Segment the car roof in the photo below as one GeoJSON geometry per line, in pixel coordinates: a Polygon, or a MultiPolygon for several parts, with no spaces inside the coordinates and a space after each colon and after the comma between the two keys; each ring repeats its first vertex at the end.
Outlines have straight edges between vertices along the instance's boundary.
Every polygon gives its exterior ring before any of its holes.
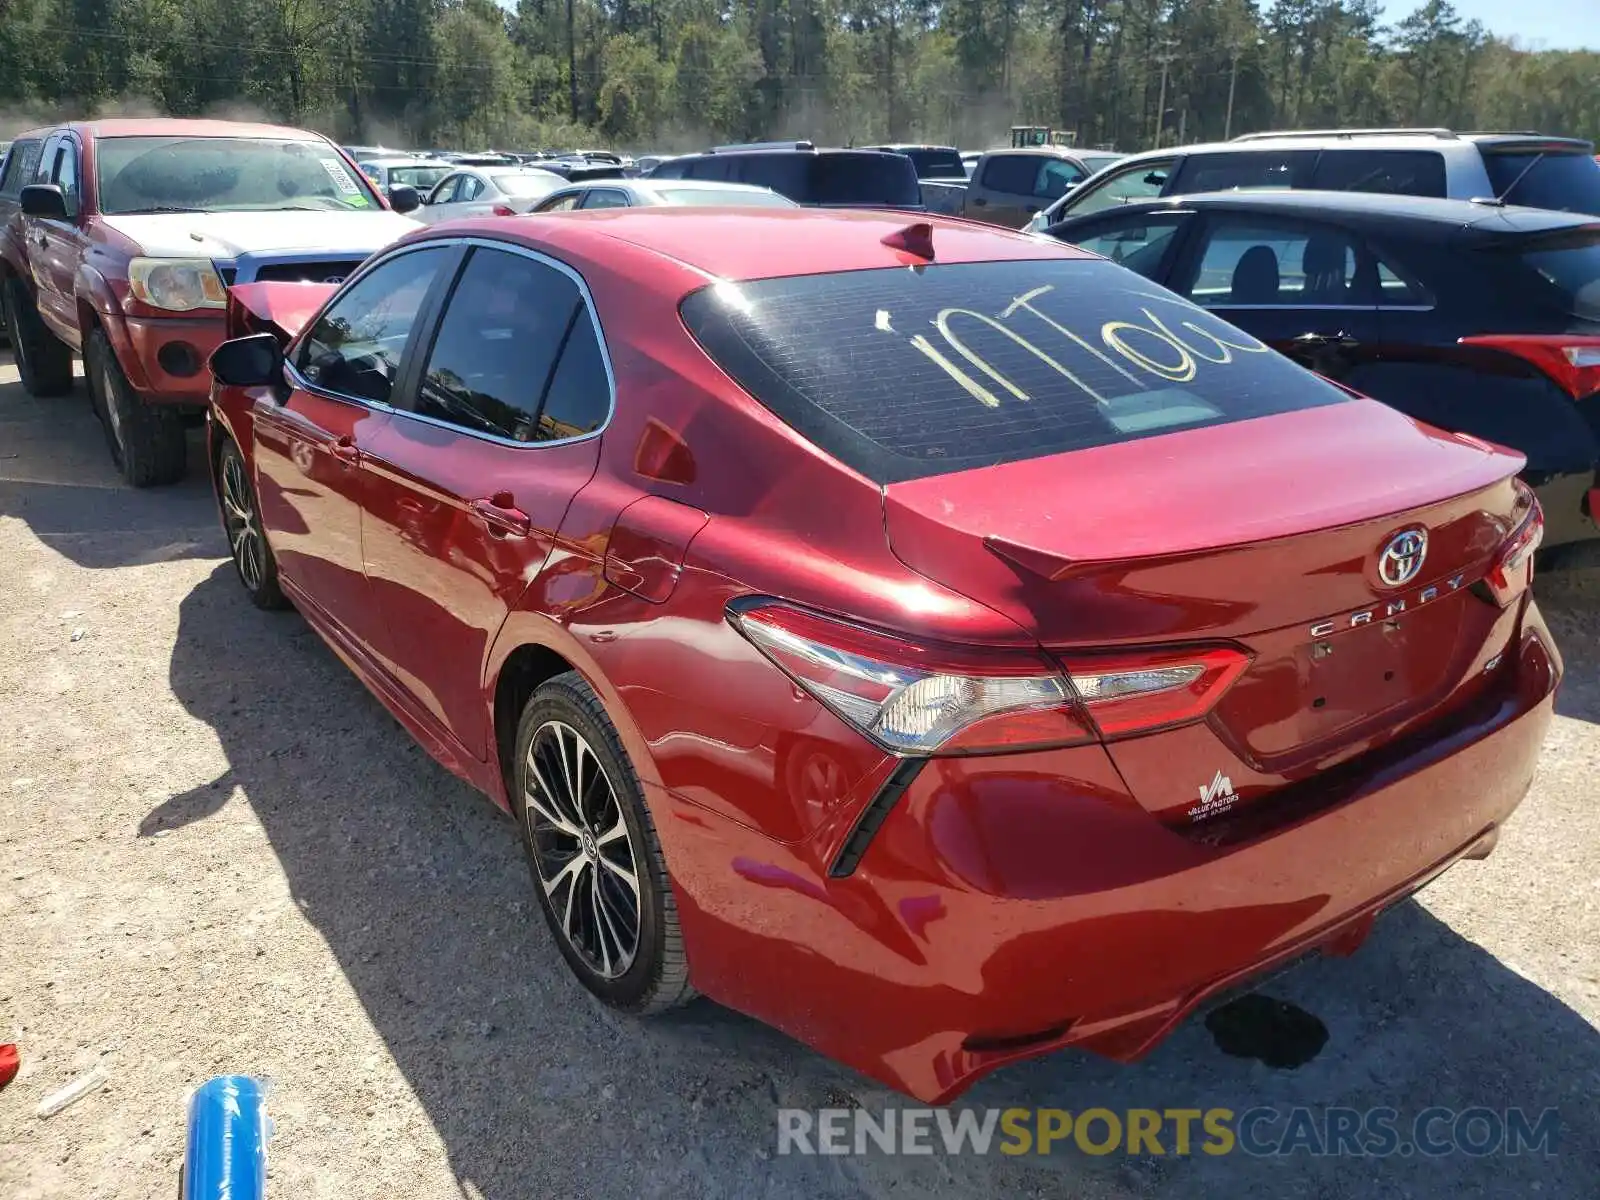
{"type": "Polygon", "coordinates": [[[578,184],[573,186],[591,186],[598,187],[624,185],[651,190],[666,188],[673,190],[768,193],[773,190],[763,186],[726,181],[687,179],[647,179],[595,180],[588,184],[578,184]]]}
{"type": "Polygon", "coordinates": [[[1276,189],[1215,192],[1166,197],[1067,219],[1086,222],[1121,211],[1159,212],[1176,208],[1334,215],[1379,223],[1408,223],[1454,229],[1470,228],[1497,229],[1503,232],[1533,232],[1600,224],[1593,215],[1462,200],[1381,193],[1276,189]]]}
{"type": "Polygon", "coordinates": [[[1481,145],[1504,147],[1519,145],[1566,151],[1579,151],[1592,145],[1584,140],[1530,133],[1475,133],[1380,131],[1351,130],[1271,133],[1256,134],[1229,141],[1201,143],[1142,151],[1127,156],[1128,160],[1162,159],[1203,154],[1298,150],[1352,149],[1397,150],[1433,149],[1442,151],[1453,146],[1477,147],[1481,145]]]}
{"type": "Polygon", "coordinates": [[[323,135],[297,128],[269,124],[202,119],[168,118],[116,118],[69,122],[62,124],[42,126],[18,137],[44,136],[57,129],[65,127],[91,138],[108,138],[138,136],[173,136],[259,138],[328,142],[323,135]]]}
{"type": "Polygon", "coordinates": [[[561,256],[562,252],[630,271],[648,268],[650,260],[666,260],[710,278],[738,281],[914,265],[909,254],[884,244],[883,238],[917,224],[931,226],[937,264],[1095,256],[1057,241],[954,218],[876,210],[826,210],[774,207],[714,208],[655,206],[540,214],[531,216],[470,219],[429,228],[452,236],[483,235],[514,241],[561,256]]]}
{"type": "Polygon", "coordinates": [[[438,160],[412,156],[400,156],[396,155],[373,158],[358,158],[359,165],[368,166],[388,167],[397,166],[425,166],[447,168],[450,164],[438,160]]]}

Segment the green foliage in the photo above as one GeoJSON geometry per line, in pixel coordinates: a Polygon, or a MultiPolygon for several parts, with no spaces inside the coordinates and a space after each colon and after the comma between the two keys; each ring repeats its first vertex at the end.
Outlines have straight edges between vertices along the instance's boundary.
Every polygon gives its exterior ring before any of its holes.
{"type": "Polygon", "coordinates": [[[1266,128],[1356,125],[1444,125],[1459,128],[1522,128],[1600,137],[1600,53],[1526,50],[1462,19],[1447,0],[1430,0],[1385,28],[1379,0],[696,0],[504,0],[323,0],[0,0],[0,135],[37,121],[111,111],[267,117],[322,129],[336,136],[393,145],[528,148],[604,144],[641,149],[692,149],[713,141],[796,136],[839,143],[913,139],[978,146],[1005,141],[1010,124],[1039,123],[1074,132],[1080,144],[1132,149],[1266,128]]]}

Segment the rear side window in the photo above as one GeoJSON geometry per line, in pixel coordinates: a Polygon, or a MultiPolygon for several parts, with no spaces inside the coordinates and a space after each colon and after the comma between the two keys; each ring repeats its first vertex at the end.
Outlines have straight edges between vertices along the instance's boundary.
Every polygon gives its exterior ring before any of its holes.
{"type": "Polygon", "coordinates": [[[809,202],[822,205],[856,205],[920,206],[921,194],[915,169],[903,154],[864,153],[820,153],[813,155],[796,154],[792,157],[809,163],[809,202]]]}
{"type": "Polygon", "coordinates": [[[1324,190],[1441,197],[1447,195],[1445,166],[1442,155],[1431,151],[1369,150],[1330,150],[1323,153],[1317,162],[1311,186],[1324,190]]]}
{"type": "Polygon", "coordinates": [[[1031,155],[1004,155],[991,157],[984,166],[980,186],[999,192],[1023,195],[1032,195],[1038,171],[1040,157],[1031,155]]]}
{"type": "Polygon", "coordinates": [[[1241,189],[1308,188],[1317,156],[1316,151],[1254,151],[1191,155],[1181,161],[1173,191],[1180,193],[1194,193],[1241,189]]]}
{"type": "Polygon", "coordinates": [[[1600,163],[1585,153],[1515,152],[1511,153],[1485,153],[1484,162],[1497,196],[1509,204],[1600,215],[1600,163]]]}
{"type": "Polygon", "coordinates": [[[1341,402],[1348,396],[1216,317],[1111,262],[1045,259],[1030,261],[869,270],[712,285],[689,296],[681,306],[686,325],[705,350],[752,396],[822,449],[880,484],[918,478],[1341,402]]]}
{"type": "Polygon", "coordinates": [[[33,181],[40,157],[41,141],[30,139],[16,142],[12,147],[6,160],[4,177],[0,179],[0,195],[13,199],[18,197],[23,186],[33,181]]]}
{"type": "Polygon", "coordinates": [[[954,150],[924,149],[904,152],[912,160],[917,177],[930,179],[953,178],[958,179],[964,177],[964,169],[958,152],[954,150]]]}
{"type": "MultiPolygon", "coordinates": [[[[712,157],[690,160],[681,167],[682,177],[701,180],[725,181],[738,178],[729,160],[712,157]]],[[[662,169],[663,177],[678,177],[677,171],[662,169]]]]}

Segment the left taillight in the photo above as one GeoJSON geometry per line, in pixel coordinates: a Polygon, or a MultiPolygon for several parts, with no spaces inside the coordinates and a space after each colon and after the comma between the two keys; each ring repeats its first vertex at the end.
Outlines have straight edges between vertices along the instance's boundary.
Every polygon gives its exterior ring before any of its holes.
{"type": "Polygon", "coordinates": [[[1203,717],[1248,663],[1248,656],[1229,647],[1074,657],[1059,664],[1043,654],[1025,650],[983,650],[934,645],[863,627],[776,601],[755,600],[730,608],[729,620],[760,651],[807,693],[870,739],[894,753],[907,756],[978,754],[1070,745],[1178,724],[1203,717]]]}
{"type": "Polygon", "coordinates": [[[1459,344],[1484,347],[1510,353],[1539,368],[1574,399],[1581,399],[1600,390],[1600,336],[1564,335],[1480,335],[1461,338],[1459,344]]]}
{"type": "Polygon", "coordinates": [[[1544,532],[1544,519],[1539,501],[1531,489],[1519,481],[1514,482],[1518,497],[1511,531],[1502,543],[1485,578],[1485,582],[1498,605],[1506,607],[1532,585],[1536,553],[1542,543],[1544,532]]]}
{"type": "Polygon", "coordinates": [[[517,215],[516,210],[509,206],[504,204],[495,204],[492,209],[493,215],[505,217],[510,216],[517,215]]]}

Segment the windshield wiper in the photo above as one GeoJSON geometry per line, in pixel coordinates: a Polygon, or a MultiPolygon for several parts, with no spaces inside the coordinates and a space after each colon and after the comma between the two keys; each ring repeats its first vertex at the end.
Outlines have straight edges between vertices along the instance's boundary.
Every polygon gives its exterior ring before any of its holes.
{"type": "Polygon", "coordinates": [[[137,215],[183,213],[203,213],[209,210],[191,207],[171,206],[157,206],[129,209],[106,215],[137,215]]]}

